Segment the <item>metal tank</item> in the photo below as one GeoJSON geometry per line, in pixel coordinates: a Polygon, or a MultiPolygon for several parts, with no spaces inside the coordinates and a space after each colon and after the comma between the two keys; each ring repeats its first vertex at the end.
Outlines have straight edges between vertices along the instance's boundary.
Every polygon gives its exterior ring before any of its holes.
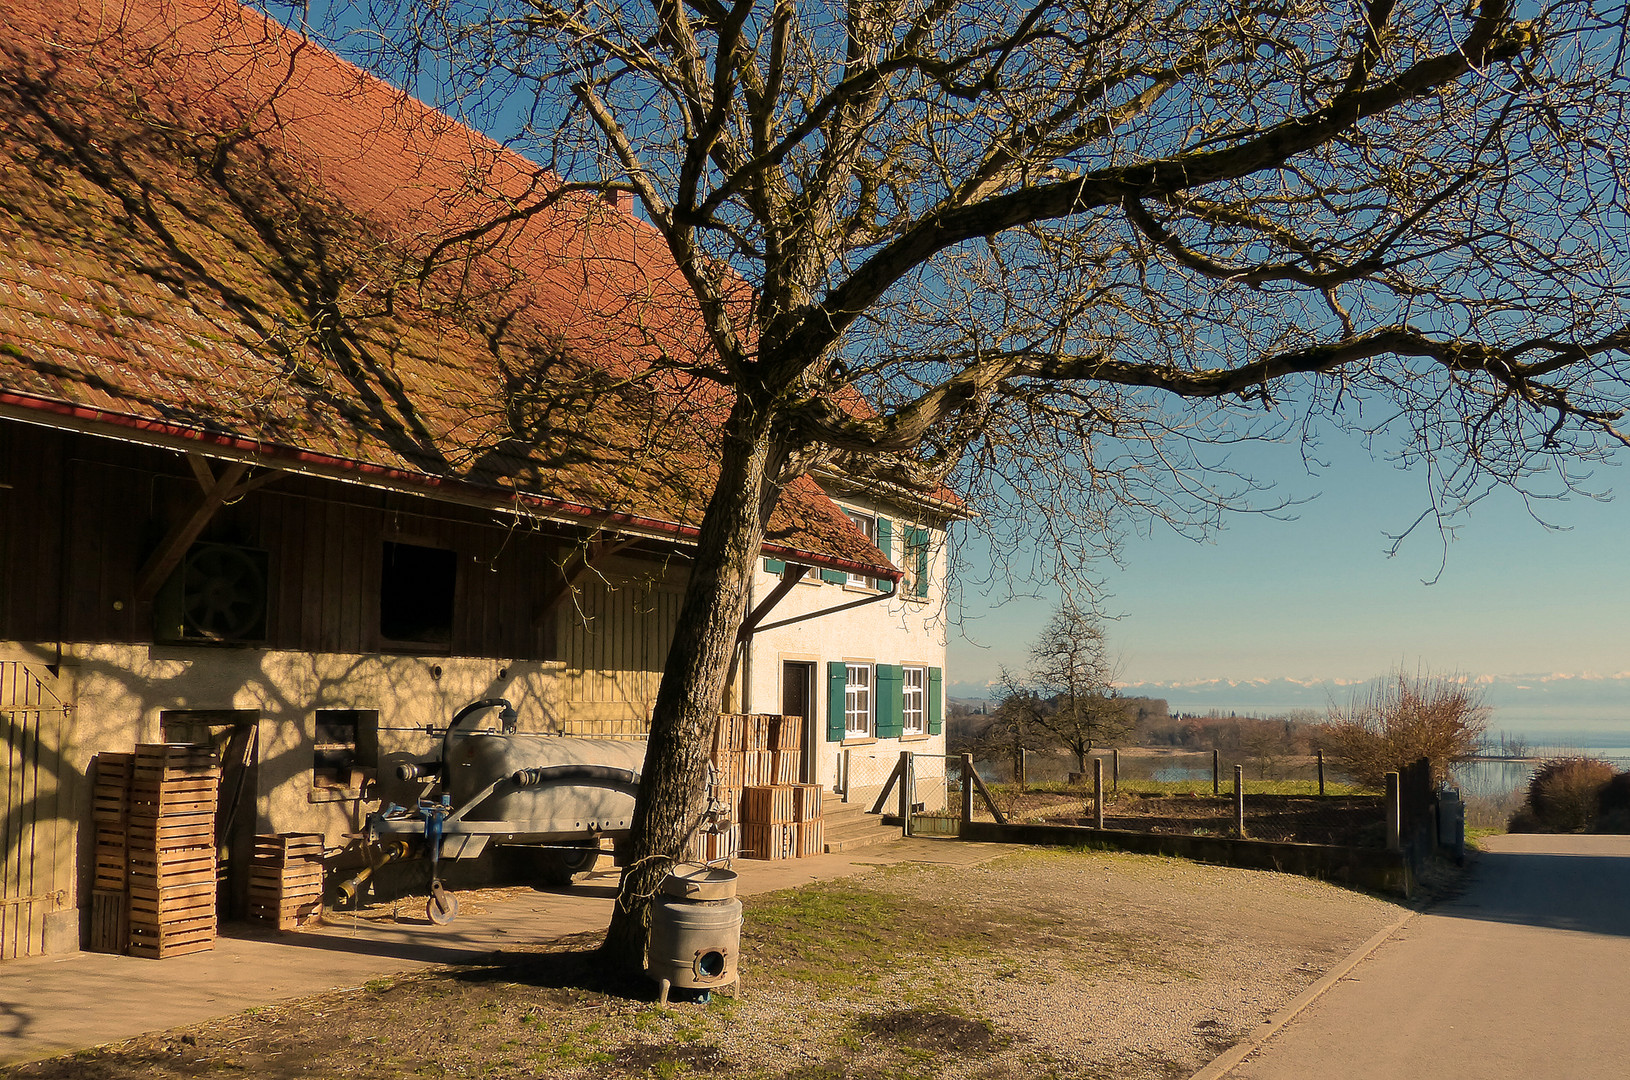
{"type": "Polygon", "coordinates": [[[369,818],[368,827],[377,855],[366,869],[340,886],[352,896],[373,871],[393,859],[420,853],[431,862],[431,893],[427,909],[432,921],[442,925],[456,917],[457,901],[440,883],[439,860],[476,858],[491,844],[529,845],[544,851],[539,873],[545,884],[570,885],[575,875],[592,869],[605,839],[615,842],[628,836],[646,748],[645,740],[609,740],[515,732],[516,712],[507,700],[490,697],[465,705],[437,735],[442,738],[434,758],[401,764],[396,773],[403,782],[434,781],[412,807],[389,805],[369,818]],[[472,718],[499,708],[500,730],[474,730],[472,718]]]}

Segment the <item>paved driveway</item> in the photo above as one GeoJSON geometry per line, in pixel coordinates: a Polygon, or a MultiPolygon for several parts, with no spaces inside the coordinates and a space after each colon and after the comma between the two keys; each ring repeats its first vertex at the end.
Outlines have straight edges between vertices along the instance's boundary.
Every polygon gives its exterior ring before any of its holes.
{"type": "Polygon", "coordinates": [[[1489,840],[1464,894],[1412,920],[1251,1058],[1227,1074],[1231,1080],[1304,1080],[1311,1077],[1339,1077],[1345,1080],[1544,1078],[1583,1080],[1630,1077],[1630,837],[1514,835],[1489,840]]]}

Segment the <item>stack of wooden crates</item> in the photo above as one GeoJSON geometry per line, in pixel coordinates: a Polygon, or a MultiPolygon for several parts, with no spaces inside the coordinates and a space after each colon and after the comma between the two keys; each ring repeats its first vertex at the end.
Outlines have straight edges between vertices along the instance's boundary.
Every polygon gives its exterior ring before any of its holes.
{"type": "Polygon", "coordinates": [[[257,835],[250,873],[249,900],[251,918],[281,930],[294,930],[321,922],[323,886],[323,835],[290,833],[257,835]]]}
{"type": "Polygon", "coordinates": [[[822,852],[819,786],[797,784],[802,754],[802,718],[792,716],[722,714],[712,740],[713,802],[731,824],[726,829],[701,831],[692,842],[689,856],[693,861],[714,862],[739,856],[751,858],[785,858],[822,852]],[[750,805],[745,792],[774,789],[775,795],[754,795],[750,805]],[[794,789],[806,789],[813,794],[793,795],[794,789]]]}
{"type": "Polygon", "coordinates": [[[822,853],[824,844],[821,810],[822,788],[818,785],[790,784],[786,785],[755,785],[744,788],[741,803],[741,853],[743,858],[771,860],[805,857],[822,853]]]}
{"type": "Polygon", "coordinates": [[[213,949],[217,929],[216,818],[220,770],[215,754],[207,748],[168,744],[143,744],[129,754],[103,752],[97,755],[92,814],[96,828],[96,868],[93,886],[91,949],[159,959],[213,949]]]}

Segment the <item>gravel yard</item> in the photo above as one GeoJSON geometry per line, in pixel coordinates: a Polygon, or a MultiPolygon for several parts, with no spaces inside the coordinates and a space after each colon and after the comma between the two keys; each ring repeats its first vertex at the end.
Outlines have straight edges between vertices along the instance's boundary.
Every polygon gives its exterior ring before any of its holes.
{"type": "Polygon", "coordinates": [[[88,1080],[131,1077],[442,1077],[547,1078],[720,1076],[794,1080],[958,1077],[1023,1080],[1033,1077],[1183,1078],[1252,1029],[1400,911],[1394,903],[1300,878],[1116,853],[1020,849],[972,869],[906,864],[747,900],[742,994],[660,1008],[605,984],[587,938],[495,957],[489,964],[398,977],[7,1071],[0,1075],[88,1080]]]}

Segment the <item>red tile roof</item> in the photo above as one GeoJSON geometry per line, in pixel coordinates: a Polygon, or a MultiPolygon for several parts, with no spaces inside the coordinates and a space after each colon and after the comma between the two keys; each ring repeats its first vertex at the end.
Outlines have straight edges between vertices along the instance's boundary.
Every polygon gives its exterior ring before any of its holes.
{"type": "MultiPolygon", "coordinates": [[[[729,403],[716,385],[682,371],[709,352],[693,300],[655,230],[591,195],[574,196],[450,251],[422,284],[419,263],[434,241],[538,198],[551,179],[535,166],[231,0],[20,0],[0,17],[0,412],[159,443],[275,459],[286,465],[416,487],[434,496],[524,503],[547,515],[693,538],[713,482],[718,423],[729,403]]],[[[771,520],[767,552],[891,579],[899,574],[807,477],[789,486],[771,520]]]]}

